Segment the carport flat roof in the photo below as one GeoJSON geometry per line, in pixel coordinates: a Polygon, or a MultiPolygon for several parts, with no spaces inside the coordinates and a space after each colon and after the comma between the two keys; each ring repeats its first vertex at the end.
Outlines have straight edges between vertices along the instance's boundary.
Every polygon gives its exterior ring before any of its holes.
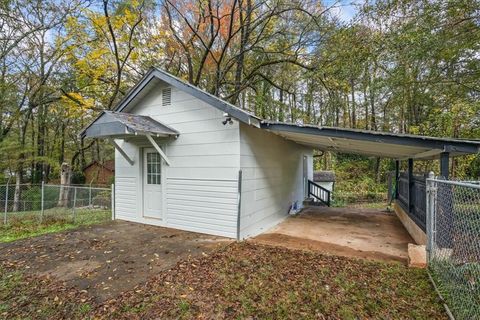
{"type": "Polygon", "coordinates": [[[317,126],[268,121],[262,121],[261,128],[281,136],[294,142],[324,151],[328,151],[359,154],[397,159],[433,159],[438,158],[441,153],[448,152],[450,156],[455,156],[469,154],[474,154],[480,152],[480,140],[469,140],[432,137],[408,134],[401,134],[385,132],[317,126]]]}

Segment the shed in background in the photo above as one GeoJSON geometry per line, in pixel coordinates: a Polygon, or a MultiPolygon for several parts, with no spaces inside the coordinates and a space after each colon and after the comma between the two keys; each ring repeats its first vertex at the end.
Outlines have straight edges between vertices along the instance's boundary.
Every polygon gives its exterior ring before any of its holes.
{"type": "Polygon", "coordinates": [[[336,180],[335,173],[334,171],[326,171],[316,170],[318,171],[314,171],[313,180],[315,183],[328,190],[333,193],[334,185],[336,180]]]}
{"type": "Polygon", "coordinates": [[[114,160],[108,160],[104,162],[94,161],[88,165],[83,168],[83,173],[85,177],[85,184],[103,185],[107,185],[111,183],[113,178],[115,174],[115,164],[114,160]]]}

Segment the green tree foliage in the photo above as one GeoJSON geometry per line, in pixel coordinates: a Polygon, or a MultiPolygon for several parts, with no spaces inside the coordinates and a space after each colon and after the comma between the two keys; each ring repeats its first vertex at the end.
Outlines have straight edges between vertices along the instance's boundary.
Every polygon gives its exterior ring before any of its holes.
{"type": "MultiPolygon", "coordinates": [[[[103,109],[112,109],[134,83],[153,65],[166,70],[266,119],[372,130],[474,139],[480,137],[479,69],[480,36],[479,1],[462,0],[452,1],[377,0],[359,6],[357,15],[352,21],[343,22],[336,17],[332,8],[318,1],[252,0],[139,0],[131,1],[113,0],[91,1],[78,0],[58,1],[13,0],[0,2],[0,171],[16,173],[19,180],[36,182],[57,177],[61,162],[69,162],[77,172],[91,159],[100,160],[111,156],[111,147],[98,141],[80,141],[76,134],[103,109]]],[[[456,176],[478,176],[480,168],[478,155],[452,161],[456,176]]],[[[368,159],[371,178],[378,181],[384,172],[391,169],[390,164],[379,159],[368,159]]],[[[323,168],[332,168],[348,160],[327,153],[317,165],[323,168]]],[[[423,171],[436,168],[432,163],[423,163],[416,168],[423,171]]]]}

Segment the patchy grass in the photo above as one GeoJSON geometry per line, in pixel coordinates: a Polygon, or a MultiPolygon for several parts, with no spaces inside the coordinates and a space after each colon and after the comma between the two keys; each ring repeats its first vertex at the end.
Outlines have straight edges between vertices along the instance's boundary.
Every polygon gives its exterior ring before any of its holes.
{"type": "Polygon", "coordinates": [[[393,210],[392,209],[391,205],[387,202],[385,201],[382,201],[378,202],[374,202],[356,203],[347,205],[346,207],[352,208],[365,209],[383,209],[389,211],[393,210]]]}
{"type": "Polygon", "coordinates": [[[67,288],[48,279],[35,278],[10,269],[0,271],[0,315],[6,318],[42,318],[57,319],[61,318],[138,319],[285,319],[438,319],[447,318],[429,282],[425,270],[410,269],[400,264],[371,262],[324,255],[317,253],[243,243],[234,243],[201,258],[193,258],[181,261],[173,268],[161,273],[135,288],[101,304],[95,303],[93,297],[87,297],[84,292],[67,288]]]}
{"type": "Polygon", "coordinates": [[[410,269],[400,264],[369,262],[301,251],[242,243],[231,245],[206,258],[184,261],[168,272],[162,274],[136,289],[108,302],[96,312],[95,316],[106,318],[140,319],[151,318],[173,319],[210,318],[242,319],[251,317],[263,319],[316,319],[320,318],[345,319],[361,318],[394,319],[408,319],[447,318],[424,270],[410,269]]]}
{"type": "Polygon", "coordinates": [[[88,297],[86,293],[65,287],[62,283],[56,282],[46,278],[40,278],[25,274],[19,271],[10,270],[0,267],[0,319],[62,319],[75,318],[79,319],[84,318],[92,311],[93,300],[88,297]]]}
{"type": "Polygon", "coordinates": [[[48,233],[56,232],[73,229],[82,226],[102,223],[111,220],[111,211],[99,209],[76,209],[75,214],[75,220],[71,209],[57,208],[53,209],[45,210],[42,223],[40,223],[40,212],[28,212],[8,213],[8,225],[1,224],[0,229],[0,242],[9,242],[48,233]]]}

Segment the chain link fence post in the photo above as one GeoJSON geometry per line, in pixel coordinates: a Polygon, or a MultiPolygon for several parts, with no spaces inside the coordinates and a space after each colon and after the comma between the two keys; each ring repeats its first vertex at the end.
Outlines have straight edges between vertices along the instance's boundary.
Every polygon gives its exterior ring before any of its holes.
{"type": "Polygon", "coordinates": [[[5,196],[4,216],[4,225],[8,224],[7,223],[7,219],[8,205],[9,189],[9,185],[11,178],[10,176],[7,182],[5,196]]]}
{"type": "Polygon", "coordinates": [[[427,223],[428,271],[432,274],[431,278],[440,295],[445,299],[447,313],[451,312],[456,319],[480,319],[480,191],[480,183],[476,181],[456,181],[433,178],[431,174],[427,180],[428,185],[427,198],[427,223]]]}
{"type": "Polygon", "coordinates": [[[41,206],[40,221],[41,225],[43,223],[44,213],[44,185],[45,185],[44,181],[42,181],[41,186],[41,206]]]}
{"type": "Polygon", "coordinates": [[[73,221],[75,224],[76,220],[76,213],[75,209],[76,205],[77,191],[77,189],[78,188],[74,187],[74,194],[72,210],[73,216],[73,221]]]}
{"type": "Polygon", "coordinates": [[[89,185],[89,197],[88,206],[91,207],[92,205],[92,186],[93,180],[92,180],[89,185]]]}
{"type": "Polygon", "coordinates": [[[431,254],[433,242],[432,238],[433,224],[433,217],[434,211],[433,204],[434,198],[433,200],[434,178],[434,173],[429,171],[428,178],[426,181],[426,216],[427,238],[427,245],[426,249],[427,253],[427,260],[429,261],[431,257],[431,254]]]}

